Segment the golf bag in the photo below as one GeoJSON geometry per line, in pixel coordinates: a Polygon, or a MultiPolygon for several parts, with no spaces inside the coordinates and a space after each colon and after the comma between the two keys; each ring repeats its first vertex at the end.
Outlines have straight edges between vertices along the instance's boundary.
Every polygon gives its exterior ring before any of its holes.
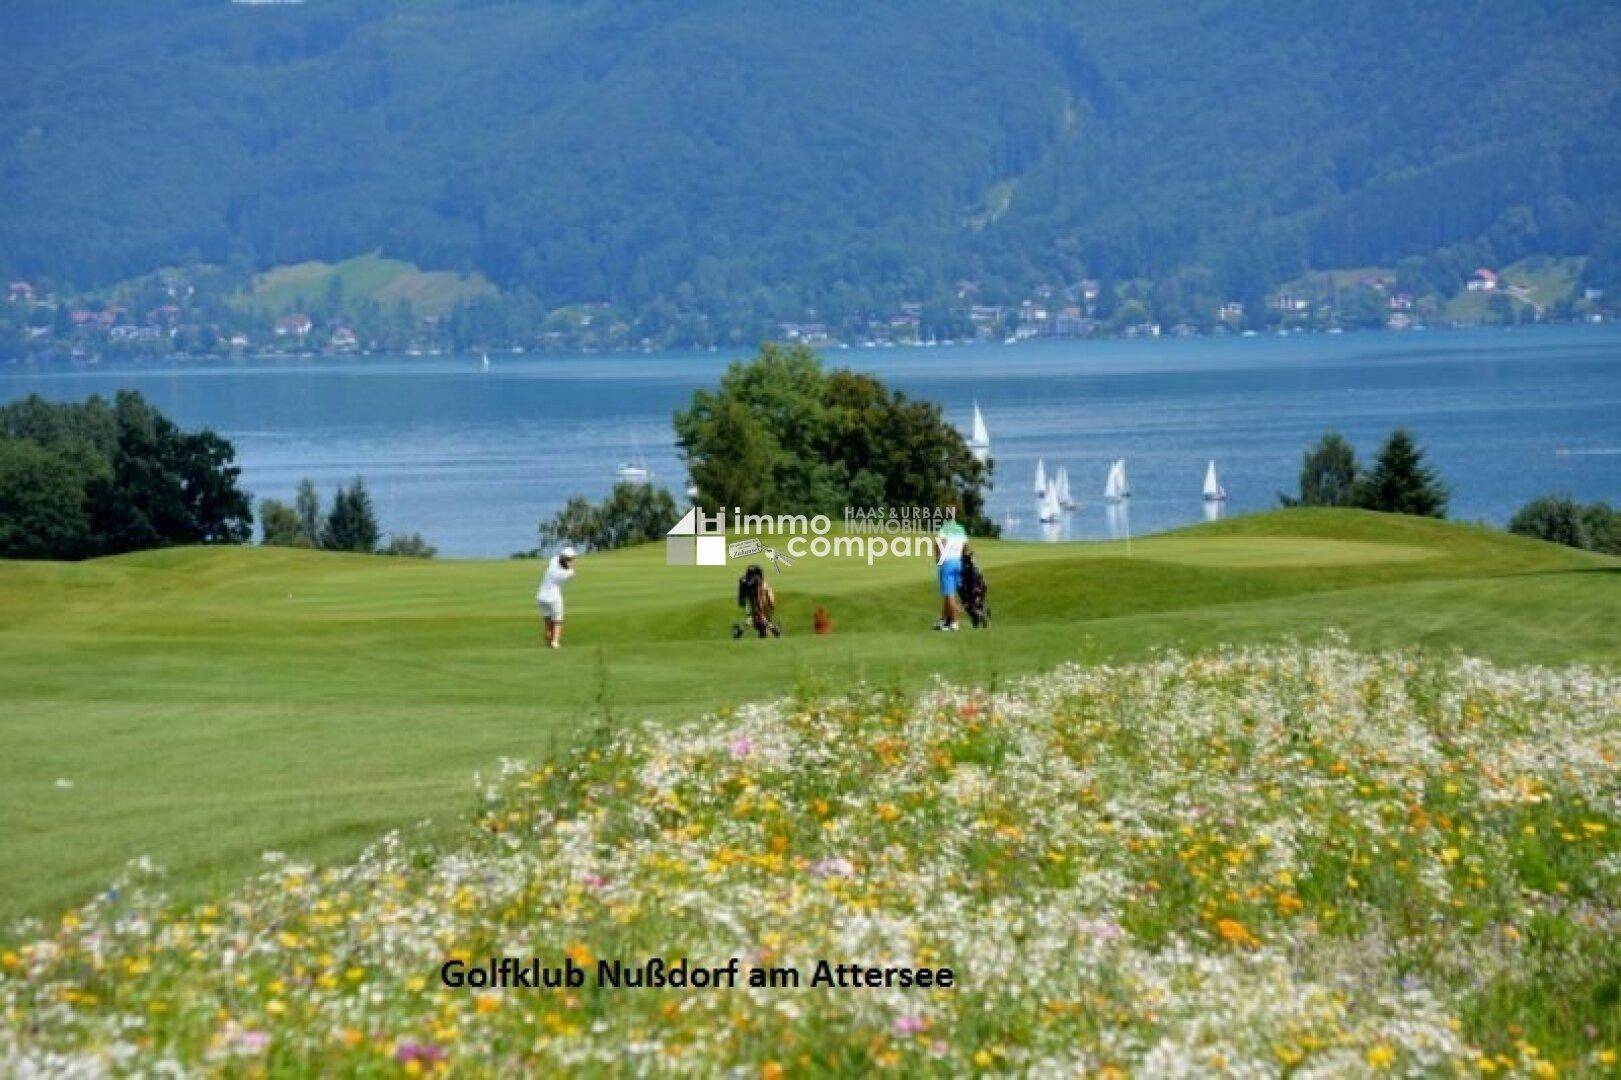
{"type": "Polygon", "coordinates": [[[975,628],[988,627],[990,620],[990,610],[988,604],[988,585],[974,559],[971,551],[965,551],[962,558],[962,570],[958,587],[958,600],[975,628]]]}

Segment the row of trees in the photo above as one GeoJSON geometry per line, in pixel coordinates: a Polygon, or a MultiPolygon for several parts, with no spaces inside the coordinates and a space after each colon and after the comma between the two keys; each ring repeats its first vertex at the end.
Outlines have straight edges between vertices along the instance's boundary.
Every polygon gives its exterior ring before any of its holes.
{"type": "MultiPolygon", "coordinates": [[[[120,391],[111,402],[97,395],[78,403],[54,403],[35,395],[0,407],[0,558],[75,560],[176,545],[247,543],[252,538],[253,516],[250,496],[240,488],[233,445],[212,431],[185,432],[134,391],[120,391]]],[[[305,479],[292,506],[265,499],[260,516],[266,544],[432,558],[436,550],[418,534],[396,535],[379,548],[381,534],[364,481],[358,478],[337,492],[329,510],[323,510],[313,484],[305,479]]]]}
{"type": "Polygon", "coordinates": [[[324,511],[314,483],[306,477],[301,481],[292,506],[271,498],[261,503],[260,519],[264,545],[423,558],[433,558],[438,550],[417,533],[393,535],[387,544],[380,547],[381,532],[369,493],[362,478],[357,476],[350,485],[338,487],[330,507],[324,511]]]}
{"type": "Polygon", "coordinates": [[[0,408],[0,558],[79,559],[180,544],[241,543],[251,539],[251,499],[239,488],[232,444],[211,431],[184,432],[134,391],[120,391],[111,403],[96,395],[81,403],[53,403],[35,395],[0,408]]]}
{"type": "MultiPolygon", "coordinates": [[[[1354,448],[1339,433],[1329,432],[1303,456],[1298,496],[1279,494],[1284,506],[1326,506],[1353,507],[1422,516],[1444,517],[1448,499],[1448,490],[1435,471],[1424,463],[1424,454],[1407,431],[1399,428],[1387,438],[1372,469],[1364,471],[1357,462],[1354,448]]],[[[1621,556],[1621,512],[1605,502],[1582,504],[1564,495],[1544,495],[1519,508],[1508,524],[1508,532],[1582,549],[1621,556]]]]}
{"type": "Polygon", "coordinates": [[[1621,556],[1621,512],[1604,502],[1581,504],[1566,496],[1550,495],[1536,498],[1516,512],[1509,524],[1509,532],[1585,550],[1591,550],[1621,556]]]}
{"type": "Polygon", "coordinates": [[[1350,507],[1430,517],[1445,517],[1449,491],[1436,472],[1424,463],[1424,454],[1408,431],[1397,428],[1385,441],[1372,468],[1364,470],[1357,461],[1355,450],[1343,436],[1329,431],[1303,456],[1298,495],[1279,494],[1283,506],[1350,507]]]}
{"type": "Polygon", "coordinates": [[[647,484],[617,483],[606,500],[595,505],[583,496],[572,496],[557,514],[541,523],[539,529],[540,549],[517,553],[516,557],[533,557],[543,550],[571,544],[583,550],[607,550],[660,540],[676,524],[681,512],[669,491],[647,484]]]}
{"type": "MultiPolygon", "coordinates": [[[[932,404],[912,401],[870,376],[823,368],[810,350],[767,345],[752,362],[731,365],[716,391],[700,390],[674,420],[700,505],[759,513],[841,514],[844,507],[950,507],[977,534],[995,534],[982,510],[991,468],[975,460],[962,437],[932,404]]],[[[78,559],[179,544],[243,543],[251,539],[252,514],[230,443],[210,431],[184,432],[135,392],[123,391],[111,402],[95,396],[82,403],[54,403],[35,396],[0,407],[0,558],[78,559]]],[[[1349,441],[1331,431],[1303,456],[1298,495],[1279,494],[1284,506],[1356,507],[1393,513],[1444,518],[1449,492],[1408,431],[1399,428],[1386,439],[1372,467],[1363,470],[1349,441]]],[[[385,546],[366,483],[358,476],[324,507],[312,480],[302,480],[292,504],[265,499],[259,516],[266,545],[431,558],[437,551],[417,533],[394,535],[385,546]]],[[[567,542],[599,551],[658,540],[675,524],[680,512],[668,490],[623,482],[599,505],[577,495],[538,529],[543,548],[567,542]]],[[[1510,521],[1510,532],[1621,555],[1621,514],[1603,502],[1585,505],[1550,495],[1529,503],[1510,521]]]]}

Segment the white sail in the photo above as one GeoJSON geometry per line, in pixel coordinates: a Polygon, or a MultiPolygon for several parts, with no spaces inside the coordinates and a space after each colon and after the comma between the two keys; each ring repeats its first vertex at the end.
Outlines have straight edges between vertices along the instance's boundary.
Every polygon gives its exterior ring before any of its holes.
{"type": "Polygon", "coordinates": [[[976,400],[973,405],[973,415],[971,433],[968,445],[974,457],[982,463],[988,460],[991,447],[990,436],[981,411],[976,400]]]}
{"type": "Polygon", "coordinates": [[[490,360],[487,352],[482,352],[481,366],[482,370],[488,371],[490,368],[490,360]]]}
{"type": "Polygon", "coordinates": [[[1043,460],[1038,458],[1035,472],[1034,485],[1033,491],[1038,497],[1044,495],[1047,487],[1047,480],[1043,460]]]}
{"type": "Polygon", "coordinates": [[[1205,501],[1214,502],[1225,500],[1227,496],[1225,491],[1220,484],[1215,462],[1212,460],[1208,463],[1203,486],[1203,497],[1205,501]]]}
{"type": "Polygon", "coordinates": [[[1106,480],[1104,494],[1108,501],[1117,502],[1130,497],[1129,483],[1127,479],[1124,459],[1118,459],[1112,463],[1106,480]]]}
{"type": "Polygon", "coordinates": [[[1062,511],[1055,486],[1049,483],[1044,490],[1039,507],[1038,517],[1041,522],[1052,522],[1058,519],[1062,511]]]}
{"type": "Polygon", "coordinates": [[[1073,509],[1076,504],[1072,496],[1067,469],[1061,466],[1058,470],[1055,484],[1057,497],[1062,507],[1066,509],[1073,509]]]}

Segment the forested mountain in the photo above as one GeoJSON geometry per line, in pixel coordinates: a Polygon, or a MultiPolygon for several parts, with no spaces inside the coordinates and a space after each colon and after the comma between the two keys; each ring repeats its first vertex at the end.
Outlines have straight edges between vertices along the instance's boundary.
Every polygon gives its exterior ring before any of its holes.
{"type": "Polygon", "coordinates": [[[929,301],[969,278],[992,303],[1046,281],[1153,279],[1159,288],[1241,297],[1310,269],[1396,263],[1456,285],[1486,257],[1502,264],[1531,254],[1589,256],[1588,274],[1614,277],[1621,250],[1621,6],[1556,0],[821,0],[617,0],[310,0],[297,4],[222,0],[0,1],[0,272],[65,288],[92,288],[170,265],[207,262],[249,270],[377,250],[431,269],[477,272],[542,309],[596,300],[668,314],[834,318],[904,300],[929,301]]]}

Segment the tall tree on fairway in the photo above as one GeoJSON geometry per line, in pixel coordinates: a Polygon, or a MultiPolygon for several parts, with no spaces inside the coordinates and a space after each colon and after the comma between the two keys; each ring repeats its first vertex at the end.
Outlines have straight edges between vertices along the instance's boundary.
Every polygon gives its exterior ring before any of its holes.
{"type": "Polygon", "coordinates": [[[260,503],[259,516],[263,544],[267,546],[297,547],[306,548],[313,546],[306,539],[299,516],[293,507],[274,499],[265,499],[260,503]]]}
{"type": "Polygon", "coordinates": [[[1354,449],[1349,442],[1336,432],[1325,433],[1316,446],[1305,452],[1300,473],[1298,498],[1280,494],[1280,502],[1286,506],[1345,506],[1353,504],[1359,470],[1354,449]]]}
{"type": "Polygon", "coordinates": [[[1386,440],[1372,469],[1359,480],[1356,486],[1356,504],[1366,509],[1430,517],[1445,517],[1449,493],[1435,472],[1424,463],[1424,455],[1408,431],[1398,428],[1386,440]]]}
{"type": "Polygon", "coordinates": [[[677,413],[673,422],[702,506],[740,508],[746,513],[842,515],[844,507],[900,507],[953,508],[966,528],[981,534],[994,534],[995,527],[983,514],[991,467],[974,459],[961,433],[944,419],[939,406],[892,390],[872,376],[841,369],[825,371],[816,355],[805,346],[785,347],[768,344],[749,362],[731,364],[717,389],[696,391],[689,408],[677,413]]]}
{"type": "Polygon", "coordinates": [[[689,454],[689,469],[700,503],[720,507],[735,508],[746,514],[764,512],[772,491],[772,469],[779,447],[741,401],[717,400],[700,412],[696,404],[688,422],[686,435],[695,447],[709,447],[711,451],[689,454]]]}
{"type": "Polygon", "coordinates": [[[381,535],[369,495],[362,478],[357,476],[351,485],[340,488],[335,496],[332,509],[328,515],[321,536],[321,547],[326,550],[371,553],[376,551],[381,535]]]}
{"type": "Polygon", "coordinates": [[[321,519],[320,500],[313,481],[305,477],[300,481],[295,498],[294,508],[298,522],[298,528],[305,542],[304,546],[313,547],[319,546],[321,534],[321,519]]]}

